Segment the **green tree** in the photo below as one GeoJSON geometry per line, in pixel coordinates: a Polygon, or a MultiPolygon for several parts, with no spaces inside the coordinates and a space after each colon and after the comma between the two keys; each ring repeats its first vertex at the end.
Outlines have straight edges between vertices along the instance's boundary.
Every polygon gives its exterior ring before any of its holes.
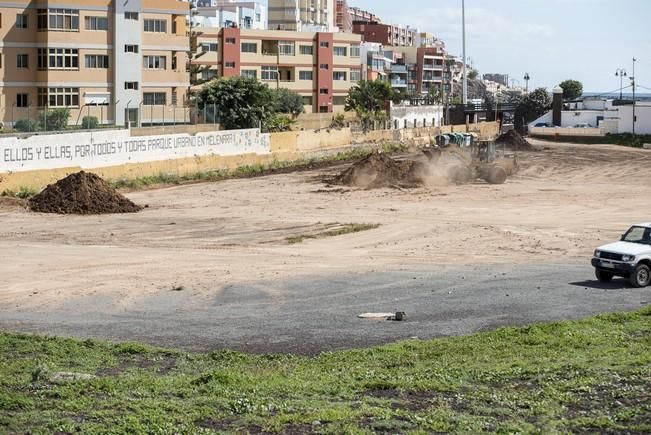
{"type": "Polygon", "coordinates": [[[304,107],[302,97],[297,93],[285,88],[280,88],[273,91],[275,100],[275,108],[278,113],[290,114],[294,117],[304,113],[304,107]]]}
{"type": "Polygon", "coordinates": [[[68,122],[70,117],[70,109],[66,108],[56,108],[54,109],[46,109],[39,113],[39,122],[41,129],[48,131],[57,131],[64,130],[68,126],[68,122]]]}
{"type": "Polygon", "coordinates": [[[564,81],[559,85],[563,90],[563,98],[567,100],[574,100],[582,96],[583,92],[583,86],[581,82],[569,79],[564,81]]]}
{"type": "Polygon", "coordinates": [[[476,80],[479,74],[477,70],[475,69],[470,69],[470,70],[467,74],[467,76],[469,80],[476,80]]]}
{"type": "Polygon", "coordinates": [[[520,100],[516,107],[515,114],[515,127],[522,131],[524,125],[536,119],[544,114],[551,109],[552,100],[549,94],[545,88],[538,88],[526,95],[520,100]]]}
{"type": "Polygon", "coordinates": [[[262,123],[263,127],[275,114],[275,102],[274,95],[268,86],[252,78],[235,77],[214,80],[205,84],[197,96],[197,102],[200,110],[206,107],[217,112],[219,123],[226,129],[233,129],[256,128],[262,123]]]}
{"type": "Polygon", "coordinates": [[[355,111],[362,123],[363,128],[366,130],[371,126],[374,121],[381,121],[386,120],[389,103],[398,97],[388,82],[379,80],[373,81],[361,81],[350,89],[345,104],[345,111],[355,111]]]}

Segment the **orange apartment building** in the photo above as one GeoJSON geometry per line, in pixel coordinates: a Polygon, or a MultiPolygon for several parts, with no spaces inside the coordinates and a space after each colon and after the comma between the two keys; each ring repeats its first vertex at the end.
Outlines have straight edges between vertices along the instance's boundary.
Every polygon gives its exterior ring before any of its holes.
{"type": "Polygon", "coordinates": [[[186,26],[188,3],[176,0],[13,0],[0,3],[0,120],[6,125],[35,114],[39,109],[66,107],[71,109],[70,123],[74,123],[87,113],[98,117],[102,123],[123,125],[128,118],[133,122],[142,122],[143,111],[151,122],[159,123],[161,118],[179,116],[169,110],[182,110],[190,83],[186,69],[189,43],[186,26]],[[157,106],[156,113],[145,106],[157,106]]]}
{"type": "Polygon", "coordinates": [[[197,48],[200,54],[194,62],[204,67],[201,78],[207,80],[217,77],[245,76],[258,79],[267,84],[272,88],[287,88],[302,95],[306,113],[324,113],[342,111],[349,89],[361,80],[360,36],[346,33],[299,32],[279,30],[253,30],[234,28],[197,28],[197,48]]]}

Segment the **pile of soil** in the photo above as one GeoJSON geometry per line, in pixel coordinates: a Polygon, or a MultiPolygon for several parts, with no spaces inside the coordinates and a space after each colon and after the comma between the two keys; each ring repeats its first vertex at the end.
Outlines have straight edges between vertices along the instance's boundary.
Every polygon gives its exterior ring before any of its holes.
{"type": "Polygon", "coordinates": [[[30,199],[29,207],[32,211],[46,213],[73,214],[84,214],[133,213],[143,209],[119,193],[100,177],[94,174],[82,171],[70,175],[54,184],[50,185],[39,194],[30,199]]]}
{"type": "Polygon", "coordinates": [[[496,143],[500,145],[505,145],[510,148],[514,150],[523,151],[536,151],[536,148],[531,144],[519,133],[515,130],[510,130],[497,138],[496,143]]]}
{"type": "Polygon", "coordinates": [[[411,166],[411,162],[397,162],[383,153],[375,153],[358,161],[333,179],[333,183],[338,184],[363,188],[370,189],[402,185],[408,180],[411,166]]]}

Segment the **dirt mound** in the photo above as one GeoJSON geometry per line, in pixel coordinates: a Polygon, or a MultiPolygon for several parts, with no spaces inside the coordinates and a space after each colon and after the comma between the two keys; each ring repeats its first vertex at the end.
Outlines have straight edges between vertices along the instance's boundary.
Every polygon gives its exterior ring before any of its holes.
{"type": "Polygon", "coordinates": [[[374,153],[367,157],[360,160],[334,178],[334,183],[344,185],[370,189],[400,185],[404,184],[408,177],[411,165],[411,162],[397,162],[383,153],[374,153]]]}
{"type": "Polygon", "coordinates": [[[100,177],[92,173],[82,171],[70,175],[54,184],[50,185],[39,194],[30,199],[29,206],[32,211],[46,213],[73,214],[98,214],[139,212],[142,208],[119,193],[100,177]]]}
{"type": "Polygon", "coordinates": [[[505,145],[515,150],[524,151],[536,151],[536,148],[534,147],[515,130],[509,130],[497,138],[496,143],[501,145],[505,145]]]}

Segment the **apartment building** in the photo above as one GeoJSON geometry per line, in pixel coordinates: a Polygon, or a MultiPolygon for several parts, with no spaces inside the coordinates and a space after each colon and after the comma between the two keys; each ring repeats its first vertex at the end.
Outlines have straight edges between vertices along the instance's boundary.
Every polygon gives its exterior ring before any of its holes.
{"type": "Polygon", "coordinates": [[[267,29],[267,6],[261,1],[257,0],[251,1],[229,0],[199,0],[197,3],[197,9],[196,14],[193,18],[193,25],[209,27],[238,27],[246,29],[267,29]]]}
{"type": "Polygon", "coordinates": [[[37,108],[70,108],[72,113],[70,121],[75,122],[81,115],[102,113],[100,122],[122,124],[128,119],[139,122],[143,106],[152,105],[170,106],[183,105],[189,83],[185,68],[189,43],[186,33],[186,16],[188,12],[188,3],[175,0],[13,0],[0,5],[0,118],[6,125],[34,114],[37,108]]]}
{"type": "Polygon", "coordinates": [[[343,110],[348,90],[361,79],[360,43],[361,39],[359,35],[340,33],[314,32],[298,32],[279,30],[271,30],[265,31],[234,28],[199,28],[197,45],[201,55],[193,61],[204,68],[202,79],[208,80],[217,77],[245,76],[258,79],[267,84],[272,88],[286,88],[296,92],[302,96],[306,112],[323,113],[343,110]]]}
{"type": "Polygon", "coordinates": [[[268,28],[271,30],[286,30],[303,32],[333,32],[337,31],[335,20],[335,0],[268,0],[268,28]]]}
{"type": "Polygon", "coordinates": [[[381,23],[382,20],[376,15],[368,11],[361,9],[357,7],[349,7],[349,13],[353,22],[357,21],[358,22],[370,23],[373,22],[377,23],[381,23]]]}
{"type": "Polygon", "coordinates": [[[353,21],[353,33],[362,35],[363,41],[379,43],[385,45],[410,47],[415,45],[417,31],[407,26],[384,24],[377,22],[367,22],[353,21]]]}
{"type": "Polygon", "coordinates": [[[347,33],[352,33],[352,18],[350,14],[348,5],[346,0],[336,0],[336,25],[339,31],[347,33]]]}

